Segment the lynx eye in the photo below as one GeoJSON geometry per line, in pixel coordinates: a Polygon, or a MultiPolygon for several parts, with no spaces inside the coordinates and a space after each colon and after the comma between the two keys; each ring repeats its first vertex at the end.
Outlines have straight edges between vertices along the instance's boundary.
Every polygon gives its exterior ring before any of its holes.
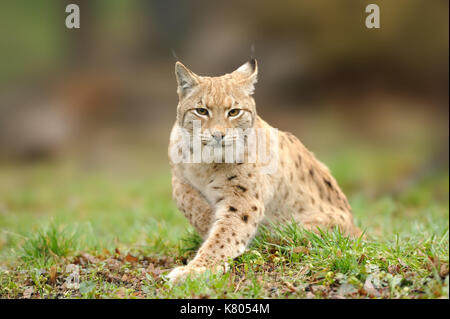
{"type": "Polygon", "coordinates": [[[228,114],[229,117],[234,117],[238,116],[241,112],[241,110],[239,109],[233,109],[229,111],[228,114]]]}
{"type": "Polygon", "coordinates": [[[198,114],[203,116],[207,116],[209,113],[207,109],[205,108],[196,108],[197,115],[198,114]]]}

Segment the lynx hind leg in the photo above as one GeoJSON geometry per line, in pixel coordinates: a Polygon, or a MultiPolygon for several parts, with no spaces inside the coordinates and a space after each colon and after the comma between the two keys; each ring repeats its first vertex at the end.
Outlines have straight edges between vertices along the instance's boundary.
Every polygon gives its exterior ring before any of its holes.
{"type": "Polygon", "coordinates": [[[303,217],[300,221],[301,226],[310,231],[314,232],[319,233],[319,229],[324,231],[333,229],[334,227],[338,227],[344,235],[348,236],[357,237],[361,236],[362,232],[359,228],[354,225],[351,214],[347,212],[341,211],[336,211],[330,214],[320,212],[316,213],[303,217]]]}
{"type": "Polygon", "coordinates": [[[206,236],[211,226],[213,219],[213,211],[209,204],[198,191],[188,184],[181,182],[176,176],[172,176],[172,181],[173,197],[177,207],[185,216],[196,229],[203,238],[206,236]]]}

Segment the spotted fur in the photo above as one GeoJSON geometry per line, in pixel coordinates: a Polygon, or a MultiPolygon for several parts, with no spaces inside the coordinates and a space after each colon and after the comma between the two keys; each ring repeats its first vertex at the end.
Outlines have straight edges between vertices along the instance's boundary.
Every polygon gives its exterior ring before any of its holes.
{"type": "MultiPolygon", "coordinates": [[[[260,163],[196,163],[192,164],[182,163],[174,164],[171,159],[173,195],[177,206],[203,237],[204,241],[193,260],[187,266],[175,268],[168,276],[173,282],[184,278],[190,274],[200,273],[207,269],[218,270],[229,259],[242,254],[257,231],[258,225],[294,221],[309,230],[327,229],[337,226],[347,235],[358,236],[362,233],[354,224],[350,205],[327,167],[319,161],[315,157],[295,136],[287,132],[279,132],[278,145],[278,171],[274,174],[262,174],[260,163]]],[[[181,127],[192,133],[192,120],[201,120],[203,132],[210,131],[211,135],[204,136],[207,145],[215,133],[225,135],[227,128],[270,128],[268,124],[258,116],[252,95],[257,78],[258,67],[256,61],[248,62],[232,73],[217,77],[198,76],[177,61],[175,69],[178,86],[179,103],[177,109],[177,119],[172,130],[171,143],[177,140],[177,133],[181,127]],[[235,107],[241,110],[239,118],[230,118],[226,116],[227,112],[235,107]],[[211,116],[203,117],[195,113],[198,107],[206,108],[211,116]]]]}

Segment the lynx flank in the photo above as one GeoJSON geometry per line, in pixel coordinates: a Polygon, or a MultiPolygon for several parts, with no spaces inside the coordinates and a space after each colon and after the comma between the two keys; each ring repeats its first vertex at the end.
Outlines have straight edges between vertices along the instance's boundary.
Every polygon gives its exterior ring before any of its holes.
{"type": "MultiPolygon", "coordinates": [[[[255,235],[260,224],[266,224],[295,221],[307,230],[329,229],[337,225],[345,235],[360,236],[361,231],[354,225],[351,208],[345,196],[325,165],[320,162],[295,136],[287,132],[278,131],[277,151],[277,171],[270,173],[262,173],[262,164],[258,159],[252,163],[246,160],[242,163],[211,162],[189,163],[185,161],[175,162],[170,150],[176,145],[179,149],[180,131],[194,133],[194,120],[200,121],[201,125],[200,135],[202,147],[208,148],[225,148],[225,144],[234,143],[237,139],[236,135],[228,136],[228,128],[243,129],[271,129],[269,125],[257,115],[255,102],[252,96],[257,78],[258,69],[256,60],[252,60],[231,73],[216,77],[199,76],[195,74],[178,61],[175,66],[179,100],[177,111],[177,118],[172,130],[169,148],[169,156],[172,169],[173,196],[177,206],[205,240],[193,260],[187,265],[173,269],[168,276],[172,283],[183,279],[187,276],[201,273],[208,269],[214,271],[226,270],[226,261],[242,254],[251,240],[255,235]]],[[[193,148],[189,144],[188,149],[192,154],[193,148]]]]}

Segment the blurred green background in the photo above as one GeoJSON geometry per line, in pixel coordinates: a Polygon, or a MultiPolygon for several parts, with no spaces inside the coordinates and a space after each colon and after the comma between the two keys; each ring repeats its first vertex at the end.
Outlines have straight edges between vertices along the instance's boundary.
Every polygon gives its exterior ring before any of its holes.
{"type": "Polygon", "coordinates": [[[359,225],[373,233],[390,232],[407,225],[430,218],[448,226],[448,1],[402,0],[369,1],[379,5],[381,10],[381,29],[368,29],[364,26],[366,1],[228,1],[224,2],[167,0],[163,1],[113,0],[43,1],[5,0],[0,3],[0,228],[0,249],[14,246],[19,239],[10,232],[25,233],[54,215],[66,222],[91,221],[97,236],[135,243],[140,235],[159,239],[163,228],[174,238],[188,225],[171,203],[167,147],[170,129],[175,119],[177,99],[173,64],[178,59],[200,75],[219,75],[233,70],[254,55],[259,61],[259,77],[255,97],[259,114],[274,127],[292,132],[330,168],[351,200],[359,225]],[[81,28],[70,30],[65,27],[65,5],[78,3],[81,11],[81,28]],[[376,207],[371,206],[370,199],[384,198],[376,207]],[[403,198],[401,207],[394,208],[398,197],[403,198]],[[148,226],[167,222],[168,228],[148,226]],[[133,227],[149,227],[133,232],[133,227]],[[148,217],[156,221],[144,224],[148,217]]]}

